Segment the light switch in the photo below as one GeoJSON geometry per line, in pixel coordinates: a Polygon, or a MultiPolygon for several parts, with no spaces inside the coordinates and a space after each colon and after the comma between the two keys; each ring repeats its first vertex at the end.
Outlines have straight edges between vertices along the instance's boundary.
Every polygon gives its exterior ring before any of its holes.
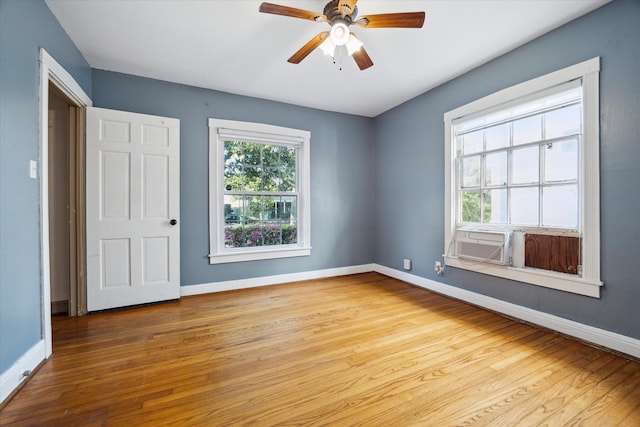
{"type": "Polygon", "coordinates": [[[30,178],[35,179],[37,179],[37,161],[33,160],[30,160],[29,165],[29,174],[30,178]]]}

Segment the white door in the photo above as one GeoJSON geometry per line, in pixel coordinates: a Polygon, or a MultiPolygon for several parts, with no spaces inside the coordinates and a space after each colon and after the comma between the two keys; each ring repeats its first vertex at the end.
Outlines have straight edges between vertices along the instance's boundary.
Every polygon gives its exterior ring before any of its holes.
{"type": "Polygon", "coordinates": [[[179,120],[175,119],[89,107],[86,120],[87,298],[88,311],[99,310],[180,298],[179,155],[179,120]]]}

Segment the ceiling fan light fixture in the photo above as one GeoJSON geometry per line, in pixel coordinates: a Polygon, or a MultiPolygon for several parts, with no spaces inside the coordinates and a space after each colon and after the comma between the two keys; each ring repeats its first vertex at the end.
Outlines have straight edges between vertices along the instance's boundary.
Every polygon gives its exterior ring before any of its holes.
{"type": "Polygon", "coordinates": [[[334,63],[338,62],[343,69],[340,60],[344,49],[352,57],[360,70],[366,70],[374,64],[360,41],[349,30],[350,24],[368,28],[422,28],[425,18],[425,12],[409,12],[387,13],[369,15],[358,18],[358,0],[328,0],[321,14],[315,12],[293,7],[264,2],[259,7],[260,12],[319,22],[328,23],[332,28],[328,31],[324,31],[318,34],[304,45],[287,60],[289,63],[298,64],[317,48],[321,48],[324,54],[333,57],[334,63]],[[336,54],[339,55],[336,62],[336,54]]]}
{"type": "Polygon", "coordinates": [[[334,57],[335,53],[336,45],[331,38],[332,37],[328,37],[319,47],[323,52],[326,56],[334,57]]]}
{"type": "Polygon", "coordinates": [[[336,46],[341,46],[346,44],[350,37],[350,33],[347,25],[343,20],[338,20],[333,23],[330,33],[330,37],[333,42],[336,46]]]}
{"type": "Polygon", "coordinates": [[[348,40],[346,44],[347,51],[349,56],[351,56],[360,49],[363,45],[363,44],[358,38],[357,39],[353,33],[351,33],[348,40]]]}

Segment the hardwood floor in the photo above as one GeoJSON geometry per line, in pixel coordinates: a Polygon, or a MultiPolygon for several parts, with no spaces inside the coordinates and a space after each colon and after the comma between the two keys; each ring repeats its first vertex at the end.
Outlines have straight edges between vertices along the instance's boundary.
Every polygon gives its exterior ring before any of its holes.
{"type": "Polygon", "coordinates": [[[478,425],[505,426],[551,425],[640,426],[640,367],[639,363],[500,316],[375,273],[189,297],[176,302],[74,318],[54,318],[54,354],[0,413],[0,425],[92,426],[97,425],[195,425],[228,426],[236,425],[429,426],[478,425]]]}

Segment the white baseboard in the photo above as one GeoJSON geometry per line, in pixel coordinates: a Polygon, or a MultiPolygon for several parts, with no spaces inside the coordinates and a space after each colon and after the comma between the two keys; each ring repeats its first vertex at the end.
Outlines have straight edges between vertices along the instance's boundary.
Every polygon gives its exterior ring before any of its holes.
{"type": "Polygon", "coordinates": [[[376,264],[374,264],[374,271],[444,295],[482,307],[546,328],[598,345],[636,357],[640,359],[640,340],[613,332],[586,325],[553,315],[514,304],[418,276],[376,264]]]}
{"type": "Polygon", "coordinates": [[[31,373],[45,358],[45,341],[42,340],[37,343],[25,353],[22,356],[14,365],[0,375],[0,404],[3,403],[6,398],[25,380],[28,375],[24,375],[25,371],[31,373]]]}
{"type": "Polygon", "coordinates": [[[365,264],[363,265],[353,266],[311,271],[278,275],[260,277],[245,279],[216,282],[202,284],[181,286],[181,296],[186,296],[241,289],[280,284],[298,281],[309,280],[332,277],[369,272],[374,271],[375,264],[365,264]]]}

